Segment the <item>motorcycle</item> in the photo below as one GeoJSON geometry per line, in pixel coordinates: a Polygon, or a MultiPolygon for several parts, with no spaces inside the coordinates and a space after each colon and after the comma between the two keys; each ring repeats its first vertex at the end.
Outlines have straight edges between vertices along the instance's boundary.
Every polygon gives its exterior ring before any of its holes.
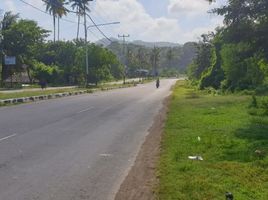
{"type": "Polygon", "coordinates": [[[156,84],[156,85],[157,90],[160,86],[160,82],[159,79],[157,79],[156,84]]]}

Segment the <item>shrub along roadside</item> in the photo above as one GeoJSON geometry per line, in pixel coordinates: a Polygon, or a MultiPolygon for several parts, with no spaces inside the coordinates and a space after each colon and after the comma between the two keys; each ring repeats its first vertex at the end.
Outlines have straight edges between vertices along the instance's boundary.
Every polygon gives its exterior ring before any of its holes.
{"type": "Polygon", "coordinates": [[[228,191],[234,193],[235,199],[248,200],[254,199],[263,200],[267,199],[268,193],[268,158],[266,154],[268,151],[268,116],[253,116],[248,114],[248,106],[251,101],[251,97],[235,95],[215,96],[198,92],[186,87],[184,82],[179,81],[175,87],[164,131],[160,161],[158,168],[159,185],[156,192],[159,199],[167,200],[171,199],[192,200],[209,199],[214,200],[221,199],[225,199],[224,193],[228,191]],[[187,156],[194,156],[199,155],[203,157],[204,161],[193,160],[189,160],[187,156]]]}

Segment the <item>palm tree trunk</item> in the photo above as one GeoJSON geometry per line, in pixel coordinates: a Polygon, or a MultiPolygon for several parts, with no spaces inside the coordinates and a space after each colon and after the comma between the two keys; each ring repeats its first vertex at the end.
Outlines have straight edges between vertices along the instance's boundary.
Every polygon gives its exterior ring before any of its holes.
{"type": "Polygon", "coordinates": [[[60,17],[58,15],[58,42],[60,39],[60,17]]]}
{"type": "Polygon", "coordinates": [[[77,34],[77,41],[79,39],[80,25],[80,18],[81,20],[80,16],[81,18],[80,13],[80,9],[77,9],[78,15],[78,21],[77,34]]]}
{"type": "Polygon", "coordinates": [[[34,83],[33,82],[30,72],[29,66],[28,68],[27,66],[26,70],[29,80],[30,84],[34,83]]]}
{"type": "Polygon", "coordinates": [[[87,41],[87,29],[86,16],[87,18],[86,11],[86,5],[84,5],[84,22],[85,36],[85,42],[86,46],[85,44],[86,50],[86,86],[88,83],[88,73],[89,75],[88,66],[88,48],[87,44],[88,46],[87,41]]]}
{"type": "Polygon", "coordinates": [[[56,16],[54,14],[53,16],[53,20],[54,34],[54,42],[55,44],[56,34],[56,18],[55,20],[56,16]]]}
{"type": "MultiPolygon", "coordinates": [[[[86,13],[84,13],[84,25],[85,37],[85,41],[87,44],[87,26],[86,17],[86,13]]],[[[85,10],[84,12],[86,12],[85,10]]]]}
{"type": "Polygon", "coordinates": [[[80,15],[78,15],[78,21],[77,34],[77,41],[79,39],[80,27],[80,15]]]}

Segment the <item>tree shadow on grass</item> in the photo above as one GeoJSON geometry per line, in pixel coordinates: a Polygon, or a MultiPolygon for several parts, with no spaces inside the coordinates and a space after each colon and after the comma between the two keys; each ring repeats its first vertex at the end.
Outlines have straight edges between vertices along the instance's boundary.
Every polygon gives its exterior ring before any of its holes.
{"type": "MultiPolygon", "coordinates": [[[[222,156],[222,159],[230,161],[247,162],[253,162],[259,160],[263,160],[266,158],[268,151],[268,117],[254,117],[248,126],[235,130],[235,138],[230,140],[224,147],[224,152],[222,156]]],[[[266,164],[268,165],[268,161],[266,164]]]]}

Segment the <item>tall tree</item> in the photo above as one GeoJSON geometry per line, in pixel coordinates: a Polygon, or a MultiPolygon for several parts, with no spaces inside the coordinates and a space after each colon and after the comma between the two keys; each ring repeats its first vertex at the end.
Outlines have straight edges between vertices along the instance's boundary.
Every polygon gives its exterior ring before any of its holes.
{"type": "Polygon", "coordinates": [[[48,31],[43,29],[37,25],[36,21],[26,20],[20,20],[17,22],[12,24],[7,30],[3,31],[5,52],[7,55],[11,55],[16,57],[16,65],[12,68],[5,69],[7,73],[3,73],[3,80],[9,76],[12,69],[13,72],[22,71],[23,64],[27,64],[28,66],[32,66],[32,62],[34,59],[36,52],[35,50],[40,47],[44,40],[48,35],[48,31]]]}
{"type": "Polygon", "coordinates": [[[146,64],[146,53],[144,48],[140,47],[138,50],[136,57],[137,57],[138,63],[141,69],[142,66],[144,68],[146,64]]]}
{"type": "MultiPolygon", "coordinates": [[[[12,25],[16,23],[19,17],[19,14],[14,14],[11,12],[6,12],[4,15],[2,20],[1,21],[1,47],[0,57],[2,58],[5,54],[9,54],[10,56],[10,52],[7,52],[7,46],[4,44],[7,44],[6,38],[4,34],[4,32],[8,30],[12,25]]],[[[4,64],[4,59],[1,59],[2,67],[2,68],[1,78],[2,84],[7,75],[7,68],[4,64]]]]}
{"type": "Polygon", "coordinates": [[[268,64],[268,9],[268,0],[229,0],[225,6],[213,10],[215,13],[224,17],[224,27],[217,29],[215,37],[210,40],[210,35],[203,35],[203,42],[199,48],[196,59],[190,68],[190,78],[199,84],[200,88],[213,87],[217,89],[219,88],[231,90],[232,91],[244,89],[255,89],[259,87],[263,87],[266,88],[268,78],[267,74],[268,64]]]}
{"type": "Polygon", "coordinates": [[[160,58],[160,53],[161,49],[157,47],[154,47],[151,52],[151,53],[150,57],[153,70],[154,77],[155,76],[159,75],[158,74],[157,68],[160,58]]]}
{"type": "Polygon", "coordinates": [[[69,1],[71,4],[72,9],[76,12],[78,18],[77,29],[77,35],[76,39],[78,40],[80,31],[80,26],[81,16],[83,16],[83,4],[82,0],[69,0],[69,1]]]}
{"type": "Polygon", "coordinates": [[[89,2],[94,0],[81,0],[82,2],[81,9],[83,13],[84,19],[84,25],[85,39],[87,42],[87,19],[86,21],[87,17],[87,13],[90,11],[89,6],[89,2]]]}
{"type": "Polygon", "coordinates": [[[3,31],[8,29],[11,25],[17,21],[19,17],[19,14],[14,14],[11,12],[6,12],[4,15],[4,16],[1,22],[1,28],[3,31]]]}
{"type": "MultiPolygon", "coordinates": [[[[53,26],[54,38],[53,40],[55,43],[56,39],[56,19],[59,15],[59,13],[65,13],[62,10],[63,4],[63,0],[41,0],[45,3],[46,7],[46,11],[50,13],[53,17],[53,26]]],[[[64,8],[63,10],[65,10],[64,8]]]]}
{"type": "Polygon", "coordinates": [[[60,40],[60,17],[61,19],[64,15],[66,16],[68,12],[68,11],[65,6],[66,5],[65,0],[58,0],[58,4],[59,4],[57,8],[58,25],[58,40],[60,40]]]}
{"type": "Polygon", "coordinates": [[[166,58],[168,62],[168,67],[171,67],[171,64],[174,57],[174,54],[172,48],[169,48],[166,54],[166,58]]]}

